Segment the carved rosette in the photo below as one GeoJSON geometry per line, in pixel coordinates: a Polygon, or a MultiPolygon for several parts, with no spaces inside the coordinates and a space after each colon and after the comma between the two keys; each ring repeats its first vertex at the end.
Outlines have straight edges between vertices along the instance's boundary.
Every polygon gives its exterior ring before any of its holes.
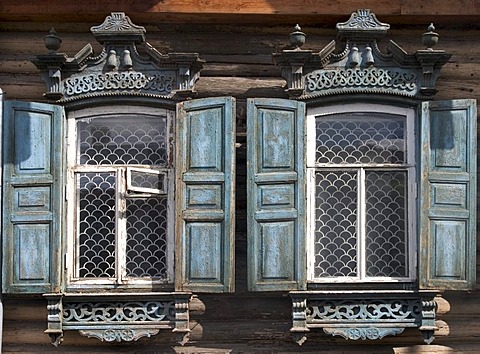
{"type": "Polygon", "coordinates": [[[84,336],[91,338],[95,338],[103,341],[110,342],[135,341],[143,337],[149,337],[158,333],[160,329],[123,329],[119,330],[113,329],[108,329],[104,330],[79,330],[79,333],[84,336]]]}
{"type": "Polygon", "coordinates": [[[355,340],[360,340],[358,339],[367,340],[365,339],[374,340],[381,339],[386,336],[392,335],[396,335],[403,332],[405,328],[385,328],[369,327],[364,328],[325,328],[323,329],[325,333],[335,336],[341,336],[346,339],[355,340]]]}
{"type": "MultiPolygon", "coordinates": [[[[281,69],[282,76],[286,81],[286,92],[290,97],[302,100],[314,99],[320,97],[344,94],[357,94],[386,97],[390,96],[407,97],[417,100],[431,98],[436,92],[435,85],[440,73],[440,69],[449,59],[450,55],[441,50],[435,50],[430,48],[418,50],[410,55],[394,42],[390,40],[386,54],[379,49],[378,42],[385,37],[390,26],[380,22],[369,9],[355,11],[347,22],[336,24],[339,41],[333,41],[319,52],[297,48],[292,50],[290,46],[278,53],[273,53],[273,60],[281,69]]],[[[434,34],[437,41],[439,34],[429,31],[423,37],[434,34]]]]}
{"type": "Polygon", "coordinates": [[[40,69],[47,86],[46,98],[63,102],[67,102],[85,99],[96,99],[100,97],[125,96],[135,96],[173,100],[191,97],[195,94],[195,84],[199,77],[204,61],[195,53],[176,53],[162,54],[145,41],[145,28],[132,23],[128,16],[120,12],[116,12],[108,16],[102,24],[91,28],[92,33],[98,42],[103,43],[103,50],[98,56],[94,56],[92,47],[90,43],[74,56],[70,58],[65,54],[50,49],[49,53],[32,58],[32,62],[40,69]],[[146,54],[140,55],[137,49],[141,44],[146,54]]]}

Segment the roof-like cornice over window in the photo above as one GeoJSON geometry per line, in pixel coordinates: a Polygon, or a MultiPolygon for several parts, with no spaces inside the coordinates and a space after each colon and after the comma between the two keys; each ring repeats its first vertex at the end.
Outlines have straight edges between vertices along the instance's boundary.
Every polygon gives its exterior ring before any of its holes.
{"type": "Polygon", "coordinates": [[[451,55],[442,50],[433,49],[439,40],[432,23],[422,37],[422,43],[427,48],[417,50],[414,54],[409,54],[393,41],[389,42],[386,54],[380,50],[378,43],[387,33],[390,26],[380,22],[370,10],[364,9],[353,13],[348,21],[336,25],[339,40],[333,40],[319,52],[302,49],[306,36],[297,25],[289,37],[290,45],[279,53],[273,53],[274,62],[281,67],[282,76],[287,82],[286,91],[290,97],[305,100],[311,100],[316,98],[341,94],[372,94],[389,95],[419,99],[431,99],[437,91],[435,85],[442,66],[447,62],[451,55]]]}
{"type": "Polygon", "coordinates": [[[58,53],[61,44],[61,40],[53,28],[44,39],[45,45],[49,51],[48,54],[38,55],[32,58],[32,62],[42,71],[43,77],[47,85],[47,91],[45,95],[48,99],[66,102],[87,98],[95,98],[107,96],[131,96],[158,97],[172,100],[185,98],[193,95],[195,82],[199,77],[204,61],[200,59],[198,53],[178,53],[162,54],[145,41],[145,28],[132,23],[129,17],[121,12],[114,12],[100,25],[92,27],[91,31],[98,42],[103,44],[103,50],[98,56],[94,56],[92,47],[89,43],[72,58],[63,53],[58,53]],[[142,46],[146,55],[140,55],[136,46],[142,46]]]}

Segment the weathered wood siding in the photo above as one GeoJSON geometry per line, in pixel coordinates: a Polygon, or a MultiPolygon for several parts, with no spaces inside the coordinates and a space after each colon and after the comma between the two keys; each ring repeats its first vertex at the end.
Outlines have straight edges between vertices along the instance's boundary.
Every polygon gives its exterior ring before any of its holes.
{"type": "MultiPolygon", "coordinates": [[[[44,332],[46,325],[46,302],[42,299],[4,299],[5,316],[3,342],[3,352],[36,353],[40,352],[131,353],[254,353],[316,353],[320,352],[339,353],[450,353],[454,352],[477,353],[480,349],[480,276],[477,280],[477,290],[469,293],[446,293],[440,302],[435,343],[429,346],[424,345],[419,330],[406,330],[403,334],[378,341],[350,341],[317,333],[311,335],[301,348],[291,340],[289,330],[291,323],[291,300],[283,293],[264,294],[247,292],[246,197],[246,154],[245,123],[246,97],[284,97],[279,69],[272,64],[271,53],[287,44],[287,36],[295,24],[292,18],[292,27],[280,25],[205,25],[160,23],[147,25],[131,17],[137,25],[146,25],[148,42],[162,52],[198,52],[207,62],[197,85],[198,97],[233,96],[237,99],[236,254],[236,290],[235,294],[209,295],[198,295],[192,303],[191,320],[191,342],[183,348],[175,344],[173,335],[168,331],[133,343],[121,344],[110,344],[83,337],[76,332],[66,332],[64,343],[58,348],[53,348],[44,332]]],[[[72,56],[88,42],[92,43],[98,52],[100,45],[96,44],[88,28],[99,23],[35,23],[9,22],[0,24],[0,86],[6,93],[8,99],[41,101],[45,87],[37,70],[29,60],[31,56],[46,52],[42,38],[53,25],[64,42],[60,51],[72,56]]],[[[478,98],[480,91],[480,30],[474,27],[476,23],[459,23],[450,27],[436,28],[440,36],[439,49],[444,49],[453,54],[451,60],[444,67],[437,85],[437,99],[478,98]]],[[[394,25],[388,36],[411,53],[421,47],[421,35],[429,23],[427,19],[424,26],[394,25]]],[[[319,24],[301,27],[308,37],[304,49],[320,50],[336,36],[334,26],[325,27],[319,24]]]]}

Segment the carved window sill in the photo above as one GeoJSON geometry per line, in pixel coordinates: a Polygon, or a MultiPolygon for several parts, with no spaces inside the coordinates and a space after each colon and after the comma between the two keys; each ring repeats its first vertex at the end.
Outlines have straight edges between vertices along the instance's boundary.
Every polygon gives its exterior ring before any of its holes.
{"type": "Polygon", "coordinates": [[[434,338],[436,304],[434,300],[436,293],[430,292],[396,291],[296,291],[290,293],[292,300],[292,316],[293,324],[291,331],[295,341],[301,345],[306,339],[307,333],[313,330],[322,329],[326,333],[334,336],[338,335],[351,340],[365,339],[374,340],[390,335],[396,335],[403,332],[405,328],[417,328],[421,331],[426,343],[430,344],[434,338]]]}
{"type": "Polygon", "coordinates": [[[48,327],[45,332],[51,337],[52,344],[57,346],[63,341],[63,330],[78,330],[81,335],[97,338],[103,341],[111,342],[116,341],[135,341],[142,337],[149,337],[156,334],[161,330],[172,330],[177,336],[179,343],[183,345],[188,341],[189,327],[189,301],[192,293],[186,292],[174,292],[170,293],[137,293],[107,294],[44,294],[48,302],[47,308],[48,312],[48,327]]]}

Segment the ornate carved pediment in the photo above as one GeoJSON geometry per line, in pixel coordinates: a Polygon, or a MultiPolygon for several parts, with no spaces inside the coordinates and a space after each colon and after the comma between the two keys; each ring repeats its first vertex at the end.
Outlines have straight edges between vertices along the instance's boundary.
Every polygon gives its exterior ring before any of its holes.
{"type": "Polygon", "coordinates": [[[304,100],[339,94],[376,94],[402,96],[417,99],[431,98],[436,92],[435,85],[441,68],[451,56],[442,50],[434,50],[433,46],[438,42],[438,34],[434,32],[433,24],[422,37],[426,49],[418,50],[410,55],[394,42],[390,41],[385,54],[379,47],[378,43],[387,33],[390,25],[379,22],[371,10],[359,10],[352,14],[347,22],[337,24],[338,40],[331,42],[319,52],[301,49],[306,37],[298,25],[290,35],[290,47],[272,55],[275,63],[281,67],[283,77],[287,82],[287,93],[292,97],[304,100]]]}
{"type": "Polygon", "coordinates": [[[120,12],[116,12],[107,17],[101,25],[92,27],[91,31],[97,41],[104,45],[100,55],[94,56],[92,47],[89,43],[73,57],[69,57],[65,54],[56,52],[60,49],[61,41],[53,29],[44,39],[49,54],[38,55],[31,60],[43,73],[43,77],[47,85],[46,97],[53,100],[70,101],[84,98],[126,95],[154,97],[173,99],[193,95],[195,82],[199,77],[203,62],[196,53],[178,53],[162,54],[145,41],[145,28],[132,23],[128,16],[120,12]],[[136,48],[141,45],[145,54],[141,55],[136,48]]]}

